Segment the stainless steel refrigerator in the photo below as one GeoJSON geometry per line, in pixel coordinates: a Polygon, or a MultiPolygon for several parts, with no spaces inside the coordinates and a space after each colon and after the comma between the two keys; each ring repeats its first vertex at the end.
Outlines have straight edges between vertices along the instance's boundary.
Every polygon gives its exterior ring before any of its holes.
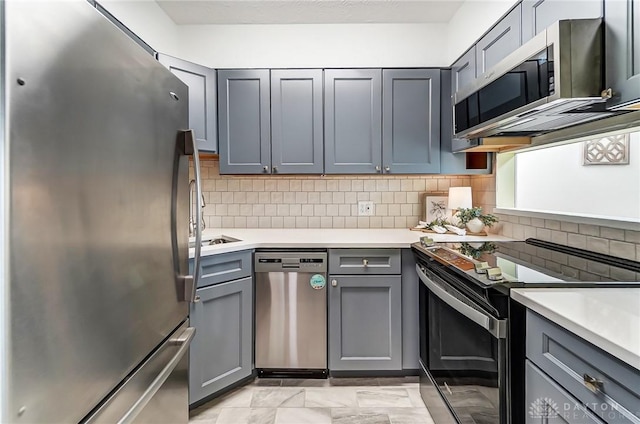
{"type": "Polygon", "coordinates": [[[0,2],[2,20],[0,114],[2,133],[0,140],[0,216],[2,223],[0,250],[1,293],[0,302],[0,369],[2,389],[0,423],[150,422],[183,423],[188,421],[187,352],[194,330],[188,326],[188,311],[193,279],[188,275],[188,154],[192,153],[193,133],[188,131],[188,88],[84,0],[0,2]]]}

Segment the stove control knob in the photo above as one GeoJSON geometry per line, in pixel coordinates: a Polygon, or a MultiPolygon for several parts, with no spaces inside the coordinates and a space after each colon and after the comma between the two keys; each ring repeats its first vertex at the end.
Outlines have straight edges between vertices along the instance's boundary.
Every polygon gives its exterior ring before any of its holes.
{"type": "Polygon", "coordinates": [[[486,274],[488,269],[491,268],[487,262],[477,262],[479,263],[475,263],[475,272],[479,274],[486,274]]]}
{"type": "Polygon", "coordinates": [[[494,281],[501,280],[502,278],[502,273],[500,268],[498,267],[494,267],[496,268],[489,268],[487,271],[487,275],[488,279],[494,281]]]}

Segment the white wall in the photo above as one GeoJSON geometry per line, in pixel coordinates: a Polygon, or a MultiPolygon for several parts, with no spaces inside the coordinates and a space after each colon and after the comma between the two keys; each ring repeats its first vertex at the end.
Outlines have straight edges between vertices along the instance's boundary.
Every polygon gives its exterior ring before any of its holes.
{"type": "Polygon", "coordinates": [[[256,67],[409,67],[434,67],[447,66],[446,51],[446,24],[297,24],[293,25],[197,25],[179,26],[181,58],[215,68],[256,67]]]}
{"type": "Polygon", "coordinates": [[[126,26],[153,48],[158,51],[180,57],[181,51],[179,44],[178,27],[159,6],[154,0],[99,0],[99,3],[126,26]]]}
{"type": "Polygon", "coordinates": [[[631,136],[629,165],[595,165],[583,166],[583,146],[582,142],[516,154],[516,209],[550,211],[562,213],[587,214],[626,220],[640,220],[640,132],[633,132],[631,136]]]}
{"type": "Polygon", "coordinates": [[[518,0],[467,0],[458,10],[450,21],[447,27],[447,52],[445,60],[449,66],[478,39],[512,7],[518,0]]]}

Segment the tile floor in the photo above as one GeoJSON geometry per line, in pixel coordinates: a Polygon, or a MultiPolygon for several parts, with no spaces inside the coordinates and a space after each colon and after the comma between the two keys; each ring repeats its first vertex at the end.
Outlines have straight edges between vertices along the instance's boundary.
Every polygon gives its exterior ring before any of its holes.
{"type": "Polygon", "coordinates": [[[190,416],[190,423],[199,424],[434,424],[419,394],[417,376],[404,378],[346,378],[322,380],[284,379],[257,379],[253,382],[207,403],[191,411],[190,416]]]}

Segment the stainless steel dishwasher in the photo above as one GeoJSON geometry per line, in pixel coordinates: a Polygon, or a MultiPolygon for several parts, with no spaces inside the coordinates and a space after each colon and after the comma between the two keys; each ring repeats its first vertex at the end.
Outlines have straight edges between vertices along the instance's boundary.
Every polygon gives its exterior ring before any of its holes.
{"type": "Polygon", "coordinates": [[[259,376],[283,377],[287,376],[314,377],[327,378],[327,253],[318,251],[299,251],[259,251],[255,252],[256,298],[256,318],[255,363],[259,376]]]}

